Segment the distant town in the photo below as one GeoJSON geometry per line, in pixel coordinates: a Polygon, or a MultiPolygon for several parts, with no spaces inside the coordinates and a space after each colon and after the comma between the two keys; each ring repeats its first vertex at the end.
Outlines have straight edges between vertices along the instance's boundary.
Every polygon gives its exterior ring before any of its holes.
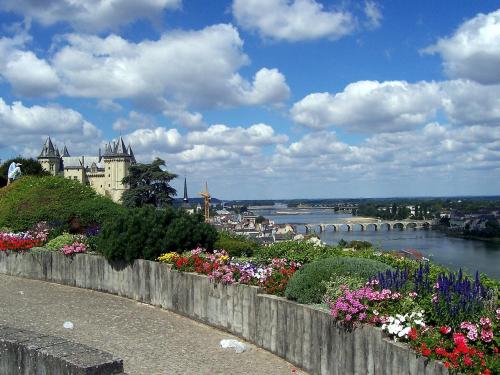
{"type": "MultiPolygon", "coordinates": [[[[212,197],[210,205],[210,222],[219,229],[250,237],[261,243],[266,244],[291,239],[298,235],[319,233],[330,228],[325,224],[299,224],[294,222],[294,216],[306,213],[327,211],[337,214],[344,214],[345,219],[337,224],[332,224],[334,231],[435,229],[442,231],[449,235],[475,239],[496,240],[500,237],[500,196],[490,197],[460,197],[412,198],[331,199],[289,200],[246,200],[224,201],[212,197]],[[288,222],[279,224],[265,216],[267,214],[287,216],[288,222]]],[[[201,212],[203,203],[201,198],[190,199],[187,206],[185,195],[183,206],[201,212]]],[[[178,199],[175,204],[181,204],[178,199]]]]}

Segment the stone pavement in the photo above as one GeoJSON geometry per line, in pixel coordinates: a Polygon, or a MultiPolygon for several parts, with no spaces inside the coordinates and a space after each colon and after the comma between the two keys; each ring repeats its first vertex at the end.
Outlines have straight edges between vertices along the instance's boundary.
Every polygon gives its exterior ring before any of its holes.
{"type": "Polygon", "coordinates": [[[249,348],[246,352],[238,354],[232,349],[223,349],[218,346],[221,339],[232,339],[243,340],[226,333],[165,310],[128,299],[104,293],[4,275],[0,275],[0,323],[15,327],[67,338],[77,342],[110,352],[124,360],[125,372],[131,375],[140,374],[150,375],[161,374],[267,374],[285,375],[306,373],[297,370],[289,363],[266,351],[248,343],[249,348]],[[74,325],[74,329],[64,329],[63,323],[70,320],[74,325]]]}

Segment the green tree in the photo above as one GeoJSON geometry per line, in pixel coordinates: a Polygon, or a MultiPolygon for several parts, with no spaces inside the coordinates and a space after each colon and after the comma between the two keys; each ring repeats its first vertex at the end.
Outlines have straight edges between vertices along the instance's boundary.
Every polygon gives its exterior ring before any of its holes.
{"type": "Polygon", "coordinates": [[[21,167],[22,175],[43,176],[50,175],[45,171],[44,171],[40,163],[36,160],[32,158],[27,159],[20,157],[10,159],[4,162],[0,167],[0,187],[6,186],[7,182],[7,175],[9,166],[13,162],[22,164],[21,167]]]}
{"type": "Polygon", "coordinates": [[[141,207],[147,205],[151,205],[155,207],[161,207],[171,203],[173,195],[176,195],[176,190],[170,186],[170,181],[178,176],[168,172],[160,167],[165,167],[165,162],[161,159],[157,158],[150,164],[144,164],[138,163],[129,167],[129,175],[122,180],[123,183],[129,185],[129,190],[125,191],[122,197],[122,202],[125,207],[141,207]]]}

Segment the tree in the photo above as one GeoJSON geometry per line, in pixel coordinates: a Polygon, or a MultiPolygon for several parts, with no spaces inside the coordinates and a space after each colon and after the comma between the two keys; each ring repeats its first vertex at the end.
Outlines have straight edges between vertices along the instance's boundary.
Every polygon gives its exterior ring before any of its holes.
{"type": "Polygon", "coordinates": [[[147,205],[151,205],[155,207],[162,207],[167,204],[170,204],[174,195],[176,195],[176,190],[170,186],[169,182],[178,176],[168,172],[160,167],[165,167],[165,163],[161,158],[157,158],[150,164],[143,164],[139,163],[130,166],[128,176],[123,178],[122,182],[129,185],[129,189],[125,191],[122,197],[122,202],[125,207],[141,207],[147,205]]]}
{"type": "Polygon", "coordinates": [[[22,175],[45,176],[49,175],[49,172],[44,171],[40,163],[36,160],[32,158],[28,159],[20,157],[10,159],[4,162],[0,167],[0,187],[6,186],[7,182],[7,175],[9,166],[13,162],[22,164],[21,167],[22,175]]]}

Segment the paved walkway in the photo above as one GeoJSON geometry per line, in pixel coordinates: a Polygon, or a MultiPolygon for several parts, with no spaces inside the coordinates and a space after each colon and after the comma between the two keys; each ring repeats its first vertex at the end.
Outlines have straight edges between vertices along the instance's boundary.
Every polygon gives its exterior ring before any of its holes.
{"type": "Polygon", "coordinates": [[[141,374],[149,375],[162,374],[274,374],[280,375],[303,374],[305,372],[296,371],[292,365],[264,350],[249,344],[249,349],[244,353],[236,354],[233,349],[223,349],[218,346],[221,339],[237,339],[236,337],[168,311],[121,297],[98,292],[4,275],[0,275],[0,323],[16,327],[67,338],[114,354],[124,360],[125,371],[130,375],[141,374]],[[63,328],[64,321],[71,321],[75,325],[72,330],[63,328]]]}

